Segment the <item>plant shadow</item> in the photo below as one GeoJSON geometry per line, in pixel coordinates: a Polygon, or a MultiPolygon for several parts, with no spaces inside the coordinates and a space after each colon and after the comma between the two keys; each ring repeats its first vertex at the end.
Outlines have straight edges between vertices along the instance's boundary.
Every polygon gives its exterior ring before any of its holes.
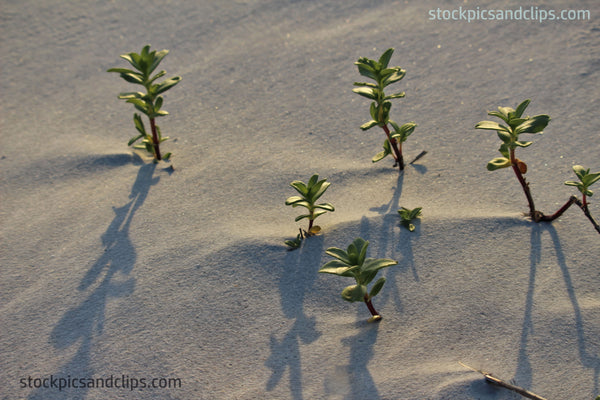
{"type": "Polygon", "coordinates": [[[396,304],[397,310],[402,311],[402,303],[398,286],[394,284],[396,276],[404,271],[406,267],[410,267],[415,281],[419,281],[418,273],[415,267],[413,249],[413,241],[421,235],[421,224],[420,219],[414,220],[415,230],[411,232],[401,224],[401,220],[397,212],[400,207],[400,201],[404,177],[404,173],[400,173],[397,182],[393,195],[389,203],[371,210],[379,212],[383,216],[381,226],[376,237],[370,238],[372,230],[366,217],[361,220],[361,237],[367,240],[372,239],[377,246],[376,254],[369,253],[369,257],[384,258],[389,258],[397,260],[399,264],[387,268],[382,272],[388,281],[376,299],[378,304],[386,304],[391,297],[396,304]]]}
{"type": "MultiPolygon", "coordinates": [[[[109,299],[125,297],[133,293],[136,279],[128,277],[136,263],[136,251],[129,237],[129,227],[136,212],[143,204],[151,186],[157,183],[159,178],[153,178],[155,164],[146,164],[141,167],[129,195],[130,201],[122,207],[114,208],[115,216],[105,233],[101,237],[104,248],[103,253],[87,272],[81,281],[78,290],[84,291],[96,284],[87,297],[80,305],[67,311],[51,332],[50,342],[57,349],[66,349],[79,342],[79,348],[73,357],[53,376],[65,378],[69,376],[73,379],[78,378],[93,378],[95,371],[90,364],[94,339],[103,333],[106,305],[109,299]]],[[[88,388],[73,388],[60,390],[60,399],[82,399],[86,397],[88,388]]],[[[40,388],[29,395],[28,400],[48,399],[48,389],[40,388]]]]}
{"type": "Polygon", "coordinates": [[[373,347],[377,339],[379,323],[370,323],[364,322],[359,323],[360,333],[354,336],[343,338],[341,341],[344,346],[350,347],[349,365],[347,367],[347,375],[349,376],[350,386],[349,392],[345,398],[351,400],[357,400],[368,399],[375,400],[380,398],[377,388],[367,366],[374,355],[373,347]]]}
{"type": "Polygon", "coordinates": [[[524,386],[532,386],[532,369],[527,348],[529,337],[533,329],[533,312],[535,283],[537,268],[541,261],[542,251],[542,233],[548,233],[552,241],[558,265],[562,274],[567,294],[573,309],[578,351],[582,366],[593,370],[594,377],[593,392],[598,394],[599,390],[600,364],[600,356],[589,350],[588,341],[585,332],[585,327],[580,306],[575,291],[573,283],[559,237],[554,226],[549,223],[534,223],[531,229],[530,273],[521,335],[517,368],[515,372],[515,379],[519,378],[519,383],[524,386]]]}
{"type": "Polygon", "coordinates": [[[289,385],[292,399],[297,400],[303,399],[300,345],[312,343],[320,337],[321,333],[316,330],[316,318],[306,316],[303,307],[305,294],[313,292],[313,286],[316,280],[323,249],[323,236],[314,236],[304,240],[300,248],[295,251],[287,251],[283,267],[286,271],[280,275],[279,288],[282,310],[286,318],[294,320],[293,325],[280,341],[272,333],[270,337],[270,356],[265,362],[266,366],[271,369],[272,373],[266,384],[266,390],[271,391],[278,385],[287,369],[289,369],[289,385]]]}

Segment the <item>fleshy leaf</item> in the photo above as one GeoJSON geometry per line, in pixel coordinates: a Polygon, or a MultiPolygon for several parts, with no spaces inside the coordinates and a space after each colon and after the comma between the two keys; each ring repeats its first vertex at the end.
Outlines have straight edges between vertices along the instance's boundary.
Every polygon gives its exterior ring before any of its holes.
{"type": "Polygon", "coordinates": [[[357,302],[364,301],[364,298],[367,293],[367,288],[363,285],[352,285],[345,288],[342,292],[342,298],[347,301],[352,302],[357,302]]]}
{"type": "Polygon", "coordinates": [[[386,281],[385,277],[382,277],[378,279],[372,287],[369,293],[369,297],[372,298],[376,296],[379,293],[386,281]]]}
{"type": "Polygon", "coordinates": [[[493,171],[498,169],[510,167],[511,163],[510,159],[503,157],[499,157],[492,160],[487,164],[487,168],[489,171],[493,171]]]}

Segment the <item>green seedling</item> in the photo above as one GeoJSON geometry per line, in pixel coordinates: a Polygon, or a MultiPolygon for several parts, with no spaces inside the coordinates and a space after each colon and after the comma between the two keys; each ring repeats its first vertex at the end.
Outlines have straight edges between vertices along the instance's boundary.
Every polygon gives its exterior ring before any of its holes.
{"type": "Polygon", "coordinates": [[[314,220],[328,211],[332,212],[335,210],[333,205],[329,203],[316,204],[316,202],[324,193],[331,184],[324,179],[320,180],[318,174],[314,174],[309,180],[307,184],[301,181],[294,181],[290,184],[301,196],[292,196],[287,199],[285,204],[294,207],[303,207],[307,209],[308,213],[299,216],[295,218],[296,222],[306,218],[310,221],[306,231],[302,231],[295,241],[300,241],[305,236],[311,236],[320,232],[321,228],[314,224],[314,220]]]}
{"type": "Polygon", "coordinates": [[[401,222],[409,231],[413,232],[416,228],[412,221],[420,216],[421,214],[422,207],[418,207],[411,210],[404,207],[401,207],[398,211],[401,218],[401,222]]]}
{"type": "Polygon", "coordinates": [[[146,45],[139,54],[131,52],[119,56],[128,61],[137,71],[124,68],[112,68],[107,71],[119,73],[121,77],[128,82],[144,86],[146,93],[140,92],[122,92],[118,97],[133,105],[136,109],[149,117],[151,132],[148,133],[141,118],[140,114],[135,113],[133,118],[135,127],[138,132],[137,136],[132,137],[128,143],[129,147],[141,139],[141,144],[133,147],[144,149],[154,156],[155,162],[170,159],[171,153],[161,156],[159,144],[169,138],[162,136],[160,129],[154,120],[158,117],[169,115],[167,111],[161,109],[163,102],[162,94],[181,81],[181,77],[177,76],[167,79],[159,83],[154,82],[159,78],[165,75],[166,71],[162,70],[153,76],[151,75],[169,51],[165,50],[159,51],[150,51],[150,46],[146,45]]]}
{"type": "Polygon", "coordinates": [[[303,229],[300,229],[300,233],[297,235],[295,239],[289,240],[285,240],[284,243],[290,248],[287,250],[294,250],[300,247],[304,238],[304,234],[302,230],[303,229]]]}
{"type": "Polygon", "coordinates": [[[530,211],[529,215],[536,221],[540,220],[543,214],[536,210],[529,186],[523,175],[527,172],[527,165],[515,156],[515,149],[518,147],[529,147],[533,142],[520,140],[520,134],[541,134],[551,119],[548,115],[539,115],[532,117],[522,115],[529,104],[531,100],[525,100],[515,109],[508,107],[498,107],[498,111],[494,111],[488,112],[488,115],[500,118],[505,123],[503,124],[492,121],[481,121],[475,127],[476,129],[493,130],[497,132],[499,138],[503,142],[499,149],[502,156],[493,159],[487,165],[487,170],[492,171],[504,168],[512,167],[513,170],[522,187],[528,202],[530,211]]]}
{"type": "Polygon", "coordinates": [[[405,166],[402,151],[402,145],[413,132],[417,125],[413,122],[406,123],[401,126],[389,118],[390,111],[392,104],[390,100],[404,97],[406,93],[400,92],[389,95],[384,94],[384,89],[393,83],[400,81],[405,76],[406,71],[399,67],[388,67],[394,49],[390,48],[383,53],[378,61],[363,57],[359,58],[356,64],[360,74],[376,82],[355,82],[354,86],[359,86],[352,91],[371,100],[370,113],[372,119],[364,124],[360,128],[365,131],[375,126],[381,127],[387,136],[383,144],[383,150],[372,158],[373,163],[379,161],[391,153],[400,169],[403,170],[405,166]],[[388,123],[392,128],[391,132],[388,123]]]}
{"type": "Polygon", "coordinates": [[[592,197],[593,193],[589,188],[592,184],[600,180],[600,172],[596,173],[590,173],[590,168],[586,169],[580,165],[573,166],[573,170],[576,175],[579,179],[579,181],[566,181],[565,185],[578,187],[576,188],[582,193],[583,199],[582,205],[587,208],[587,197],[592,197]]]}
{"type": "Polygon", "coordinates": [[[347,251],[333,247],[327,248],[326,253],[337,259],[328,262],[320,268],[319,272],[354,278],[356,283],[345,288],[341,294],[343,299],[350,302],[365,302],[372,316],[369,320],[369,322],[379,321],[382,317],[375,309],[372,304],[372,298],[378,294],[386,281],[384,277],[379,278],[372,286],[370,292],[366,286],[374,279],[380,269],[397,264],[397,261],[389,259],[380,259],[366,258],[367,249],[369,242],[361,238],[357,238],[348,246],[347,251]]]}
{"type": "Polygon", "coordinates": [[[573,204],[577,204],[579,206],[598,232],[600,233],[600,226],[591,215],[588,205],[588,197],[592,197],[593,193],[589,188],[589,187],[600,179],[600,172],[594,173],[590,173],[590,168],[586,169],[580,165],[576,165],[572,167],[574,172],[579,179],[579,181],[566,181],[565,185],[577,187],[582,195],[582,202],[574,195],[553,215],[547,218],[550,220],[557,218],[573,204]]]}
{"type": "Polygon", "coordinates": [[[572,167],[580,181],[566,181],[566,185],[577,187],[584,197],[582,202],[574,195],[557,211],[551,215],[545,215],[540,211],[536,210],[529,185],[524,177],[528,169],[526,163],[515,156],[515,148],[520,147],[529,147],[533,142],[520,140],[519,134],[541,134],[551,119],[548,115],[539,115],[532,117],[523,117],[523,113],[531,101],[526,99],[514,109],[507,107],[499,107],[497,111],[488,112],[488,114],[499,118],[506,124],[502,124],[492,121],[481,121],[474,127],[477,129],[492,130],[496,131],[499,137],[503,142],[499,149],[502,156],[493,159],[487,165],[487,169],[491,171],[511,167],[523,189],[529,205],[529,216],[536,222],[544,221],[550,222],[561,216],[572,204],[577,204],[592,223],[600,234],[600,227],[591,215],[589,211],[587,198],[594,194],[588,187],[600,179],[600,173],[589,173],[590,170],[578,165],[572,167]]]}

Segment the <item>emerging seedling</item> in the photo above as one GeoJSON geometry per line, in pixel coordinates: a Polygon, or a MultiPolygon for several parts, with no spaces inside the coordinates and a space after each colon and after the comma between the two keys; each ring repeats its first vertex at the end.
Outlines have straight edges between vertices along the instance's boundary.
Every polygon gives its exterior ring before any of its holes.
{"type": "Polygon", "coordinates": [[[523,113],[529,104],[531,100],[525,100],[515,109],[508,107],[498,107],[498,111],[494,111],[488,112],[488,115],[500,118],[506,124],[502,124],[492,121],[481,121],[474,127],[477,129],[492,130],[496,131],[499,137],[503,142],[499,149],[502,156],[493,159],[487,165],[488,171],[493,171],[498,169],[512,167],[513,170],[522,187],[528,202],[530,211],[529,215],[536,221],[540,220],[543,214],[536,210],[530,190],[529,185],[526,181],[523,175],[527,172],[527,164],[515,157],[515,149],[518,147],[528,147],[533,143],[529,141],[521,141],[519,135],[522,134],[540,134],[550,121],[549,115],[539,115],[532,117],[523,117],[523,113]]]}
{"type": "Polygon", "coordinates": [[[596,173],[590,173],[590,168],[586,169],[580,165],[573,166],[573,170],[580,181],[569,181],[565,182],[565,185],[577,187],[582,195],[582,202],[576,196],[572,196],[555,214],[549,217],[545,217],[549,220],[552,220],[558,217],[574,203],[578,205],[593,225],[596,230],[600,233],[600,225],[595,221],[590,212],[588,206],[588,197],[592,197],[593,193],[589,188],[589,187],[600,179],[600,172],[596,173]]]}
{"type": "Polygon", "coordinates": [[[401,218],[401,222],[409,231],[413,232],[416,228],[412,221],[420,216],[421,214],[422,207],[418,207],[411,210],[404,207],[401,207],[398,211],[401,218]]]}
{"type": "Polygon", "coordinates": [[[365,82],[355,82],[354,86],[359,86],[352,91],[371,100],[370,112],[372,120],[364,124],[360,128],[365,131],[375,126],[380,126],[384,131],[386,135],[382,151],[373,157],[372,161],[376,162],[392,154],[399,169],[403,170],[405,166],[402,151],[402,144],[413,132],[417,125],[413,121],[400,126],[388,117],[392,104],[390,100],[404,97],[406,93],[400,92],[390,95],[384,94],[384,89],[393,83],[400,81],[405,75],[406,71],[399,67],[388,67],[394,49],[390,48],[383,53],[377,61],[362,56],[355,64],[360,74],[375,81],[375,83],[365,82]],[[393,131],[389,129],[388,124],[392,127],[393,131]]]}
{"type": "Polygon", "coordinates": [[[380,259],[366,258],[366,253],[369,242],[361,238],[357,238],[348,246],[347,251],[333,247],[327,249],[325,253],[337,259],[328,262],[320,268],[319,272],[333,274],[345,277],[353,277],[357,283],[344,288],[341,295],[343,299],[350,302],[355,302],[360,301],[365,302],[372,316],[369,320],[369,322],[379,321],[382,317],[374,308],[371,301],[373,297],[377,295],[382,288],[385,282],[385,277],[379,278],[368,291],[367,286],[376,276],[379,270],[386,267],[397,264],[397,261],[389,259],[380,259]]]}
{"type": "Polygon", "coordinates": [[[150,46],[146,45],[139,54],[131,52],[119,56],[128,61],[137,71],[124,68],[112,68],[107,71],[119,73],[122,78],[128,82],[144,86],[146,93],[138,92],[125,92],[120,94],[119,98],[133,104],[137,110],[147,115],[150,122],[151,134],[147,132],[139,114],[135,113],[133,118],[135,126],[139,134],[131,139],[127,145],[131,145],[140,139],[142,144],[133,147],[144,149],[154,156],[155,162],[170,159],[171,153],[161,156],[159,144],[169,138],[162,136],[159,126],[155,122],[155,118],[168,115],[167,111],[161,109],[164,100],[161,94],[168,90],[181,81],[181,76],[176,76],[159,83],[154,83],[157,79],[165,75],[167,71],[163,70],[152,76],[152,74],[164,57],[168,54],[169,50],[155,51],[150,51],[150,46]]]}
{"type": "Polygon", "coordinates": [[[316,204],[316,202],[324,193],[331,184],[324,179],[320,180],[318,174],[314,174],[309,180],[307,184],[301,181],[295,180],[290,184],[301,196],[292,196],[287,199],[285,204],[294,207],[303,207],[308,210],[308,214],[303,214],[295,218],[296,222],[308,217],[309,223],[307,231],[301,231],[299,236],[296,241],[300,241],[305,236],[311,236],[320,232],[321,228],[313,224],[315,219],[328,211],[332,212],[335,210],[333,205],[329,203],[316,204]]]}
{"type": "Polygon", "coordinates": [[[545,215],[540,211],[536,210],[529,186],[523,175],[527,172],[527,164],[515,157],[515,148],[520,147],[529,147],[533,142],[519,141],[519,135],[523,133],[540,134],[550,121],[549,115],[539,115],[532,117],[523,117],[523,113],[531,100],[526,100],[517,106],[517,110],[507,107],[499,107],[497,111],[488,112],[488,115],[495,116],[503,120],[507,125],[497,123],[493,121],[481,121],[475,127],[476,129],[495,130],[503,143],[499,149],[502,157],[495,158],[487,164],[487,169],[491,171],[511,166],[520,183],[528,201],[530,211],[529,216],[536,222],[544,221],[550,222],[559,217],[573,204],[577,204],[592,223],[600,234],[600,227],[590,214],[587,200],[593,193],[588,189],[591,185],[600,179],[600,173],[589,173],[590,170],[578,165],[572,167],[580,182],[570,181],[564,183],[570,186],[576,186],[583,195],[583,202],[573,195],[558,211],[551,215],[545,215]]]}

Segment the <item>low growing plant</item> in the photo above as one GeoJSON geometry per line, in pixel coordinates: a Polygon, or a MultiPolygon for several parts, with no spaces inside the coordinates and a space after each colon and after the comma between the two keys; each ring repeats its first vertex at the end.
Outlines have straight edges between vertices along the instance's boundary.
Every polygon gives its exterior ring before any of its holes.
{"type": "Polygon", "coordinates": [[[542,214],[536,210],[529,186],[523,175],[527,172],[527,165],[516,157],[515,152],[517,147],[529,147],[533,142],[520,140],[520,134],[541,134],[551,119],[548,115],[539,115],[532,117],[527,116],[523,118],[523,114],[531,100],[525,100],[515,109],[508,107],[498,107],[498,111],[494,111],[488,112],[488,115],[500,118],[506,124],[502,124],[492,121],[481,121],[475,127],[476,129],[493,130],[497,132],[499,138],[503,142],[499,149],[502,156],[492,159],[487,165],[488,171],[511,167],[521,185],[527,199],[530,211],[529,215],[536,221],[540,220],[542,214]]]}
{"type": "Polygon", "coordinates": [[[329,203],[323,203],[317,204],[316,202],[325,192],[330,185],[327,179],[319,180],[318,174],[314,174],[306,184],[298,180],[294,181],[290,184],[299,194],[299,196],[292,196],[287,199],[285,204],[294,207],[303,207],[307,209],[308,213],[299,216],[295,218],[296,222],[306,218],[309,220],[308,230],[301,230],[295,242],[299,244],[300,240],[307,236],[311,236],[320,232],[321,228],[313,223],[315,219],[329,211],[331,212],[335,211],[334,206],[329,203]]]}
{"type": "Polygon", "coordinates": [[[372,316],[369,320],[369,322],[379,321],[382,317],[375,309],[372,304],[372,298],[378,294],[386,281],[384,277],[379,278],[372,286],[369,292],[367,286],[376,276],[380,269],[397,264],[397,261],[389,259],[380,259],[366,258],[367,249],[369,242],[359,237],[354,240],[348,247],[346,251],[333,247],[327,248],[326,253],[337,259],[328,262],[320,268],[319,272],[354,278],[357,284],[347,286],[342,292],[342,298],[347,301],[352,302],[365,302],[372,316]]]}
{"type": "Polygon", "coordinates": [[[528,168],[526,163],[516,157],[515,150],[519,147],[529,147],[533,142],[520,140],[520,134],[541,134],[549,122],[551,117],[544,114],[531,117],[522,115],[529,104],[531,100],[525,100],[514,109],[507,107],[498,107],[498,111],[492,111],[487,114],[500,118],[504,124],[493,121],[481,121],[474,127],[477,129],[494,130],[503,143],[498,150],[502,156],[492,159],[487,165],[488,171],[511,167],[523,189],[529,205],[529,216],[536,222],[544,221],[550,222],[559,217],[573,204],[577,204],[592,223],[600,234],[600,228],[589,212],[587,198],[594,194],[588,189],[591,185],[600,179],[600,173],[591,173],[580,165],[573,166],[573,170],[580,180],[579,182],[573,181],[564,182],[570,186],[576,186],[583,195],[583,201],[579,200],[576,196],[572,196],[558,211],[551,215],[545,215],[536,209],[529,185],[524,176],[527,172],[528,168]]]}
{"type": "Polygon", "coordinates": [[[162,110],[163,98],[161,94],[170,89],[181,81],[181,76],[176,76],[159,83],[154,83],[157,79],[165,75],[167,71],[163,70],[152,76],[152,74],[169,51],[165,50],[159,51],[150,51],[150,45],[146,45],[139,54],[133,52],[120,55],[120,57],[128,61],[137,71],[125,68],[112,68],[107,71],[119,73],[121,77],[128,82],[144,86],[146,92],[122,92],[118,98],[125,100],[149,118],[150,126],[150,133],[148,133],[141,118],[140,114],[135,113],[133,118],[135,127],[138,132],[137,136],[132,137],[127,145],[131,145],[142,138],[141,144],[133,147],[144,149],[154,156],[155,162],[170,159],[171,152],[161,156],[160,144],[169,138],[162,136],[159,126],[155,122],[155,118],[168,115],[168,111],[162,110]]]}
{"type": "Polygon", "coordinates": [[[422,207],[418,207],[413,209],[409,209],[402,206],[398,211],[401,218],[402,225],[406,227],[409,231],[413,232],[416,228],[412,221],[420,216],[421,214],[422,207]]]}
{"type": "Polygon", "coordinates": [[[577,187],[582,195],[582,202],[577,197],[573,195],[565,205],[555,213],[556,217],[560,216],[572,204],[576,204],[579,206],[598,232],[600,233],[600,226],[591,215],[588,205],[588,197],[592,197],[593,193],[589,188],[591,185],[600,180],[600,172],[594,173],[590,173],[590,168],[586,169],[580,165],[576,165],[572,167],[574,172],[579,179],[579,181],[566,181],[565,185],[577,187]]]}
{"type": "Polygon", "coordinates": [[[390,48],[384,52],[377,61],[364,57],[359,58],[356,64],[361,75],[371,79],[375,82],[355,82],[354,86],[359,86],[352,91],[371,100],[370,113],[372,119],[364,124],[360,128],[365,131],[375,126],[381,127],[386,134],[386,138],[383,144],[383,150],[372,158],[373,163],[379,161],[391,153],[400,170],[404,169],[405,165],[402,150],[402,145],[413,132],[417,125],[413,122],[406,123],[400,126],[389,117],[392,104],[390,100],[404,97],[406,93],[400,92],[389,95],[385,94],[384,89],[393,83],[400,81],[405,76],[406,71],[399,67],[388,67],[394,48],[390,48]],[[388,128],[388,123],[393,129],[388,128]]]}

